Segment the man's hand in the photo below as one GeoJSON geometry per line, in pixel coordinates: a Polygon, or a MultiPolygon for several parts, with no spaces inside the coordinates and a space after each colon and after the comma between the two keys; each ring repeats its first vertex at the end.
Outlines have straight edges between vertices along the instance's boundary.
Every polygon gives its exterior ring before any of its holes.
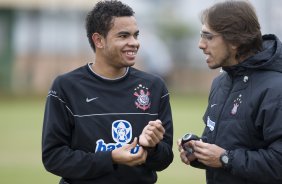
{"type": "Polygon", "coordinates": [[[139,137],[139,142],[140,146],[147,147],[155,147],[163,138],[163,136],[165,132],[164,126],[163,128],[162,123],[160,120],[155,120],[157,121],[150,121],[147,126],[145,126],[140,136],[139,137]]]}
{"type": "Polygon", "coordinates": [[[137,138],[135,137],[133,142],[131,144],[127,144],[119,148],[112,151],[112,159],[114,163],[126,165],[131,166],[141,165],[141,164],[145,163],[147,156],[147,151],[145,150],[140,146],[138,152],[134,154],[131,153],[131,149],[135,148],[137,145],[137,138]]]}
{"type": "MultiPolygon", "coordinates": [[[[194,154],[192,154],[194,153],[190,154],[186,151],[183,148],[181,144],[181,139],[178,139],[177,143],[178,147],[178,151],[180,152],[180,157],[182,162],[188,165],[190,165],[190,162],[196,160],[196,158],[194,154]]],[[[193,146],[189,144],[195,140],[192,140],[184,144],[190,147],[193,146]]]]}
{"type": "Polygon", "coordinates": [[[193,153],[198,160],[200,162],[207,166],[217,168],[222,167],[222,165],[219,159],[220,155],[226,150],[214,144],[205,143],[201,141],[190,141],[190,147],[191,145],[195,153],[193,153]]]}

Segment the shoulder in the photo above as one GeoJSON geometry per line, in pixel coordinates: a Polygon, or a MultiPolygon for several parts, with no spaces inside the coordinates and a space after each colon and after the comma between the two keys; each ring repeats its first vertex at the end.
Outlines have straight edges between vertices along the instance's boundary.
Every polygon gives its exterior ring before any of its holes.
{"type": "Polygon", "coordinates": [[[252,77],[252,82],[253,86],[257,86],[255,90],[279,91],[277,92],[282,93],[282,73],[274,71],[258,71],[257,73],[256,71],[252,77]]]}
{"type": "Polygon", "coordinates": [[[86,66],[82,66],[69,72],[59,75],[55,78],[51,87],[51,90],[58,91],[63,91],[70,90],[73,84],[77,83],[86,76],[87,71],[86,66]]]}
{"type": "Polygon", "coordinates": [[[154,83],[155,83],[155,82],[164,84],[164,81],[160,76],[145,72],[131,67],[130,69],[130,73],[131,77],[138,79],[138,78],[143,80],[150,81],[154,83]]]}
{"type": "Polygon", "coordinates": [[[277,71],[267,70],[257,70],[259,71],[254,71],[252,75],[251,76],[253,82],[256,82],[261,84],[270,85],[270,86],[273,85],[282,84],[282,73],[277,71]]]}
{"type": "Polygon", "coordinates": [[[56,77],[54,81],[57,82],[61,82],[63,81],[64,82],[77,80],[75,81],[76,83],[78,79],[79,80],[84,77],[87,71],[86,66],[82,66],[80,67],[75,69],[71,71],[60,75],[56,77]]]}
{"type": "Polygon", "coordinates": [[[222,71],[221,71],[218,76],[215,77],[212,82],[212,88],[214,88],[218,87],[223,83],[227,82],[229,77],[227,73],[228,72],[222,71]]]}
{"type": "Polygon", "coordinates": [[[137,70],[139,69],[133,68],[131,66],[130,71],[130,81],[134,81],[134,83],[142,83],[146,85],[146,86],[151,88],[151,90],[157,91],[161,91],[162,96],[163,95],[167,95],[169,93],[166,85],[165,82],[160,76],[152,74],[143,71],[137,70]]]}

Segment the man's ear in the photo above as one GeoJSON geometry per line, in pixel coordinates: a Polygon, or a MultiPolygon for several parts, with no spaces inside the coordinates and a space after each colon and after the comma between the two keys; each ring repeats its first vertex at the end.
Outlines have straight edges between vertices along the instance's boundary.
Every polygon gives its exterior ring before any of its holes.
{"type": "Polygon", "coordinates": [[[92,38],[92,40],[96,48],[103,48],[104,46],[104,42],[103,37],[99,34],[97,33],[93,33],[92,38]]]}

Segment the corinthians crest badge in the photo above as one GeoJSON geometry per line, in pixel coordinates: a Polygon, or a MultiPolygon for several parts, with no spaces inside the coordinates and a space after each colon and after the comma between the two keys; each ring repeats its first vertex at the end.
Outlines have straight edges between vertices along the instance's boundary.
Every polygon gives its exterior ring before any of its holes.
{"type": "Polygon", "coordinates": [[[149,95],[150,97],[150,92],[149,92],[147,87],[146,87],[141,84],[139,84],[139,86],[134,89],[135,93],[134,91],[134,96],[138,97],[137,98],[135,102],[136,107],[143,110],[144,111],[150,108],[151,103],[150,100],[149,95]]]}
{"type": "Polygon", "coordinates": [[[237,99],[235,99],[233,103],[233,107],[231,111],[231,114],[234,115],[237,113],[238,108],[242,102],[242,98],[241,100],[242,96],[241,94],[240,94],[237,99]]]}

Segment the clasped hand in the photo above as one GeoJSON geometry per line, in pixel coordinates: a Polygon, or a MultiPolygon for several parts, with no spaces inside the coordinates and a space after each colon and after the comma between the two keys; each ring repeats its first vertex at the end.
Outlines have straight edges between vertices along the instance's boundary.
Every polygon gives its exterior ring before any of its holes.
{"type": "Polygon", "coordinates": [[[116,149],[112,151],[112,159],[114,163],[127,165],[130,166],[134,166],[144,164],[147,158],[147,150],[144,148],[152,148],[156,146],[163,138],[165,131],[164,126],[163,128],[162,123],[160,120],[150,121],[144,128],[140,136],[139,137],[139,143],[137,137],[135,137],[133,142],[130,144],[126,144],[121,147],[116,149]],[[131,153],[131,150],[137,146],[138,143],[140,145],[138,152],[134,154],[131,153]]]}
{"type": "Polygon", "coordinates": [[[191,162],[197,159],[200,162],[207,166],[212,167],[218,168],[223,166],[219,160],[220,155],[225,151],[224,149],[214,144],[212,144],[206,143],[201,140],[192,140],[186,143],[185,144],[193,149],[193,153],[189,154],[182,148],[181,144],[181,140],[180,138],[177,142],[179,153],[180,151],[180,157],[182,162],[188,165],[190,165],[191,162]]]}

